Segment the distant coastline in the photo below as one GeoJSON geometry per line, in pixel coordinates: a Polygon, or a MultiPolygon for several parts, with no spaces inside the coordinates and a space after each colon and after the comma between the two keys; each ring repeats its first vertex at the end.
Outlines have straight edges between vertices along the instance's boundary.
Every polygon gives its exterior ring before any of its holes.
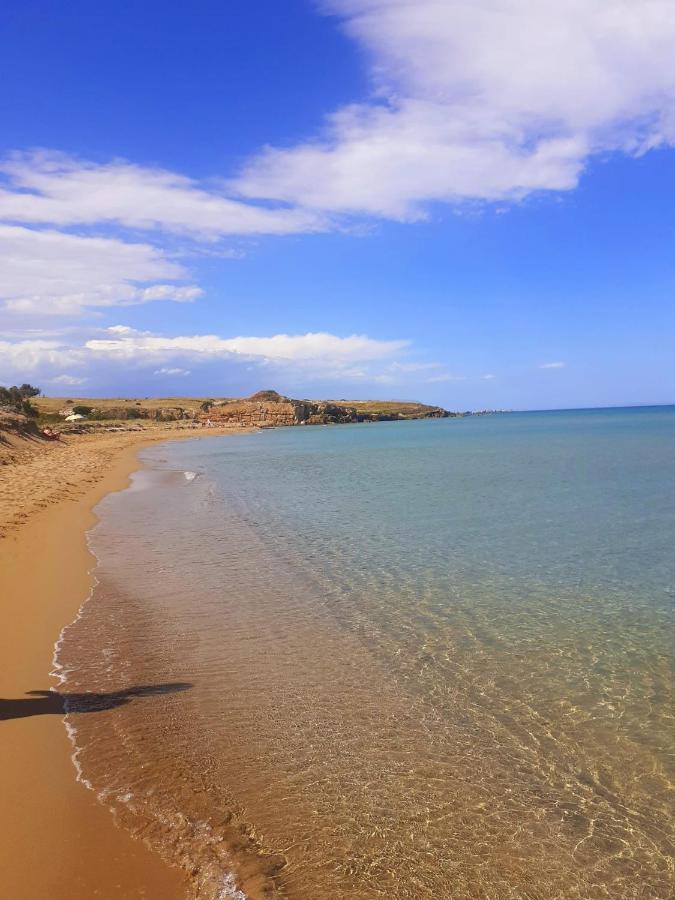
{"type": "Polygon", "coordinates": [[[264,390],[245,398],[56,398],[38,397],[33,401],[41,421],[68,431],[96,429],[121,423],[139,425],[149,422],[169,422],[200,426],[205,425],[251,426],[256,427],[338,424],[463,416],[467,414],[413,401],[341,400],[293,399],[272,390],[264,390]]]}

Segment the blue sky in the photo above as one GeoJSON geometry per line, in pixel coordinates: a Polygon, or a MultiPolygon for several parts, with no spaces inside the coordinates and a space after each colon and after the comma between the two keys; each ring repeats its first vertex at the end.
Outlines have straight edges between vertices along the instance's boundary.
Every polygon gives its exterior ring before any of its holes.
{"type": "Polygon", "coordinates": [[[649,0],[479,0],[468,6],[456,0],[258,0],[185,4],[9,1],[0,13],[0,383],[30,380],[52,395],[239,395],[269,386],[297,396],[415,398],[455,408],[535,408],[673,402],[675,381],[675,209],[675,8],[649,0]]]}

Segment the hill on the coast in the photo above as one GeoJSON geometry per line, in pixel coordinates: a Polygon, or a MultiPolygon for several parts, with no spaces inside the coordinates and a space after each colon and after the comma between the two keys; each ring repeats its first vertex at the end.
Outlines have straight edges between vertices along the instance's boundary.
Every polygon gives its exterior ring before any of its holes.
{"type": "Polygon", "coordinates": [[[83,416],[78,421],[81,425],[99,422],[127,422],[131,420],[174,421],[190,420],[196,423],[222,423],[260,426],[345,423],[446,417],[453,414],[439,407],[405,401],[300,400],[287,397],[271,390],[264,390],[245,398],[58,398],[36,397],[33,402],[43,418],[65,422],[70,415],[83,416]]]}
{"type": "Polygon", "coordinates": [[[5,387],[0,385],[0,464],[10,462],[19,457],[24,452],[32,449],[35,444],[45,440],[36,421],[39,417],[39,412],[31,401],[39,393],[39,389],[29,384],[25,383],[20,386],[5,387]]]}

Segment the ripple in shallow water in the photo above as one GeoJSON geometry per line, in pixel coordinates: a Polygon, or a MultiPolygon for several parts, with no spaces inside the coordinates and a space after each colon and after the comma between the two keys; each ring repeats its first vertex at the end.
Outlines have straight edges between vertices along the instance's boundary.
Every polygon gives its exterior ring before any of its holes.
{"type": "MultiPolygon", "coordinates": [[[[240,438],[170,449],[166,463],[140,478],[146,489],[108,498],[93,542],[101,560],[98,588],[61,649],[70,690],[117,691],[131,684],[185,681],[194,686],[183,693],[143,698],[89,717],[72,715],[84,773],[126,824],[193,872],[196,896],[212,898],[240,888],[250,897],[275,895],[297,898],[588,898],[671,897],[673,882],[667,751],[672,744],[667,598],[662,590],[667,565],[657,549],[673,519],[659,518],[660,535],[650,543],[629,524],[652,498],[638,458],[631,463],[641,491],[632,493],[615,480],[616,431],[602,447],[587,437],[569,448],[559,434],[509,447],[510,437],[480,433],[465,447],[443,422],[416,429],[332,429],[240,438]],[[635,558],[650,546],[650,579],[635,571],[635,558]],[[204,475],[188,484],[164,468],[187,469],[204,475]],[[574,467],[573,494],[556,477],[574,467]],[[527,504],[527,489],[553,492],[527,504]],[[609,473],[597,492],[597,468],[609,473]],[[578,533],[568,534],[575,513],[578,533]]],[[[618,447],[623,469],[631,447],[618,447]]]]}

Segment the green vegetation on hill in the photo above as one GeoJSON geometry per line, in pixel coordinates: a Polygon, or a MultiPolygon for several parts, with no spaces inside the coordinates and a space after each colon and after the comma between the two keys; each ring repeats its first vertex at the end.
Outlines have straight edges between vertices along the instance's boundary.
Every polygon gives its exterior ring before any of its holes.
{"type": "Polygon", "coordinates": [[[102,413],[123,409],[129,410],[134,407],[143,410],[156,410],[162,408],[180,408],[188,410],[199,410],[200,406],[207,398],[168,397],[162,398],[134,398],[48,397],[40,396],[36,401],[37,405],[41,412],[53,414],[68,410],[74,412],[76,407],[85,406],[102,413]]]}
{"type": "Polygon", "coordinates": [[[77,421],[79,426],[92,427],[97,422],[122,422],[139,419],[166,422],[182,420],[224,422],[252,425],[270,425],[317,424],[431,418],[453,415],[442,408],[409,401],[318,401],[290,399],[272,390],[262,390],[245,399],[192,397],[148,398],[40,398],[36,401],[42,421],[63,421],[73,413],[84,418],[77,421]]]}
{"type": "Polygon", "coordinates": [[[352,407],[365,414],[385,417],[390,416],[400,418],[417,418],[434,415],[440,408],[412,401],[380,401],[372,400],[366,401],[340,400],[332,401],[335,405],[345,408],[352,407]]]}
{"type": "Polygon", "coordinates": [[[32,398],[39,396],[40,389],[27,383],[25,383],[20,386],[15,386],[8,387],[0,386],[0,408],[32,417],[37,417],[38,413],[38,409],[31,403],[32,398]]]}

